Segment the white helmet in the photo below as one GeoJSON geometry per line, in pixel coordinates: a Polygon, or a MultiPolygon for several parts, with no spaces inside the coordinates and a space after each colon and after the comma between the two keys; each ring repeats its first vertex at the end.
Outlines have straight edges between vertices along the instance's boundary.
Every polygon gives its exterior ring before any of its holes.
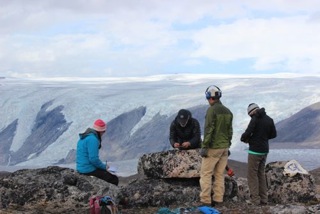
{"type": "Polygon", "coordinates": [[[218,86],[213,85],[209,86],[206,90],[205,95],[207,100],[208,99],[212,98],[214,99],[218,99],[222,96],[222,92],[221,92],[220,88],[216,87],[218,86]]]}

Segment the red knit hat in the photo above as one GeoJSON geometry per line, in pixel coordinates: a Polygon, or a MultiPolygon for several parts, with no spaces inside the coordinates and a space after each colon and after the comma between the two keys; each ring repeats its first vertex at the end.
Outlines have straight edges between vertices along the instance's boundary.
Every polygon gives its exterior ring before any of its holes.
{"type": "Polygon", "coordinates": [[[99,132],[106,131],[107,126],[105,122],[103,120],[99,119],[98,119],[94,122],[93,129],[99,132]]]}

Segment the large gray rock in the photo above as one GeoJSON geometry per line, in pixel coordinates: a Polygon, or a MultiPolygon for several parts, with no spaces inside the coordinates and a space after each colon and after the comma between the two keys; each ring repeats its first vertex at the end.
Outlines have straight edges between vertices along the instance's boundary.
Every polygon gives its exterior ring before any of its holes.
{"type": "MultiPolygon", "coordinates": [[[[199,182],[199,178],[175,178],[160,179],[148,178],[147,179],[139,180],[138,179],[132,182],[128,185],[122,188],[119,194],[119,200],[124,201],[128,207],[148,207],[152,206],[156,207],[184,204],[190,205],[196,203],[194,202],[199,202],[200,188],[199,182]]],[[[234,179],[226,177],[225,182],[225,189],[224,201],[232,201],[237,195],[237,190],[238,190],[236,181],[234,179]]]]}
{"type": "Polygon", "coordinates": [[[284,174],[284,166],[289,161],[280,161],[278,162],[272,162],[266,165],[266,174],[268,186],[268,191],[269,201],[274,203],[285,204],[296,202],[306,203],[308,202],[317,201],[316,196],[315,189],[316,189],[314,177],[310,174],[304,174],[298,173],[291,177],[284,174]]]}
{"type": "Polygon", "coordinates": [[[193,150],[172,150],[161,152],[146,154],[142,155],[138,163],[138,173],[143,174],[150,178],[200,178],[201,157],[197,148],[193,150]]]}
{"type": "MultiPolygon", "coordinates": [[[[318,199],[317,200],[315,189],[316,189],[314,177],[310,174],[300,174],[298,173],[292,177],[284,175],[284,166],[289,161],[280,161],[278,162],[271,162],[266,165],[266,176],[268,188],[268,199],[270,203],[280,204],[301,203],[308,203],[312,204],[317,203],[318,199]]],[[[250,199],[250,195],[247,178],[237,178],[236,180],[238,187],[238,200],[243,201],[250,199]]]]}
{"type": "Polygon", "coordinates": [[[71,169],[54,166],[40,169],[29,169],[19,170],[7,176],[0,179],[0,209],[6,209],[14,207],[15,209],[19,209],[19,207],[32,207],[39,206],[43,204],[47,204],[49,210],[51,204],[58,213],[60,208],[62,211],[69,210],[69,212],[76,211],[80,213],[88,212],[89,207],[88,204],[90,197],[97,195],[108,195],[116,199],[120,188],[115,186],[97,178],[89,176],[81,175],[71,169]]]}

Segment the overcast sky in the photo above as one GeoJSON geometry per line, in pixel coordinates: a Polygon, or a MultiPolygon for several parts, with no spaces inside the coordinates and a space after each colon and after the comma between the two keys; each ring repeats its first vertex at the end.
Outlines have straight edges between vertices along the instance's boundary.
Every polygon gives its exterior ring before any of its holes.
{"type": "Polygon", "coordinates": [[[320,0],[198,0],[0,0],[0,76],[17,77],[114,77],[185,73],[238,74],[267,74],[288,72],[320,75],[320,0]]]}

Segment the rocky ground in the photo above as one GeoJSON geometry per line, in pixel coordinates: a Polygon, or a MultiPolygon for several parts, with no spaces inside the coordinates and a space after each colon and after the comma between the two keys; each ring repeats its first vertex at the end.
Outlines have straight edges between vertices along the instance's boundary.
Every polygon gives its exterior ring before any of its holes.
{"type": "MultiPolygon", "coordinates": [[[[252,206],[242,202],[232,202],[224,203],[222,207],[217,208],[221,213],[240,214],[251,213],[258,214],[289,213],[293,213],[292,210],[294,210],[296,214],[303,213],[310,213],[320,214],[320,201],[312,204],[295,204],[287,205],[269,204],[266,206],[252,206]]],[[[21,213],[25,214],[56,213],[66,213],[66,209],[62,211],[58,204],[52,203],[48,203],[44,202],[43,204],[39,203],[37,207],[33,207],[30,209],[27,207],[20,207],[16,205],[12,205],[9,209],[4,210],[0,210],[0,213],[8,213],[12,214],[21,213]]],[[[122,214],[156,214],[160,209],[165,207],[142,207],[128,208],[120,206],[119,208],[122,214]]],[[[247,165],[244,163],[239,162],[230,160],[229,165],[235,172],[235,176],[240,177],[246,177],[247,165]]],[[[196,208],[195,204],[177,204],[169,207],[166,207],[167,209],[175,212],[180,209],[182,211],[179,213],[185,213],[187,212],[182,212],[183,208],[194,208],[194,210],[187,213],[201,213],[196,208]]],[[[310,172],[314,177],[316,182],[317,194],[320,195],[320,168],[310,171],[310,172]]],[[[139,174],[126,177],[120,177],[120,185],[124,186],[134,180],[139,178],[139,174]]],[[[88,206],[81,206],[83,207],[70,208],[67,213],[89,213],[88,206]]],[[[0,177],[9,174],[6,172],[0,173],[0,177]]]]}
{"type": "MultiPolygon", "coordinates": [[[[241,202],[224,203],[222,207],[217,208],[218,211],[222,213],[233,214],[246,214],[250,213],[255,214],[268,214],[281,213],[286,214],[291,213],[292,208],[296,210],[295,214],[296,213],[305,213],[304,210],[305,205],[303,204],[289,205],[285,205],[269,204],[266,206],[254,206],[241,202]],[[295,205],[297,207],[291,207],[295,205]],[[286,208],[288,210],[286,213],[286,208]]],[[[156,214],[161,207],[136,208],[127,209],[122,207],[120,207],[122,214],[156,214]]],[[[236,161],[230,160],[228,165],[235,171],[235,176],[240,177],[246,177],[247,169],[247,165],[248,164],[236,161]]],[[[317,193],[320,197],[320,168],[318,168],[308,172],[314,176],[316,183],[317,193]]],[[[179,209],[183,211],[183,208],[195,208],[195,206],[191,204],[185,204],[183,205],[177,205],[168,207],[171,211],[175,211],[179,209]]],[[[120,182],[124,185],[132,179],[136,179],[138,175],[134,175],[125,178],[121,178],[120,182]]],[[[318,201],[318,208],[309,210],[307,208],[307,213],[313,213],[320,214],[320,201],[318,201]]],[[[196,210],[188,213],[202,213],[196,210]]],[[[309,205],[315,205],[314,203],[309,205]]]]}

